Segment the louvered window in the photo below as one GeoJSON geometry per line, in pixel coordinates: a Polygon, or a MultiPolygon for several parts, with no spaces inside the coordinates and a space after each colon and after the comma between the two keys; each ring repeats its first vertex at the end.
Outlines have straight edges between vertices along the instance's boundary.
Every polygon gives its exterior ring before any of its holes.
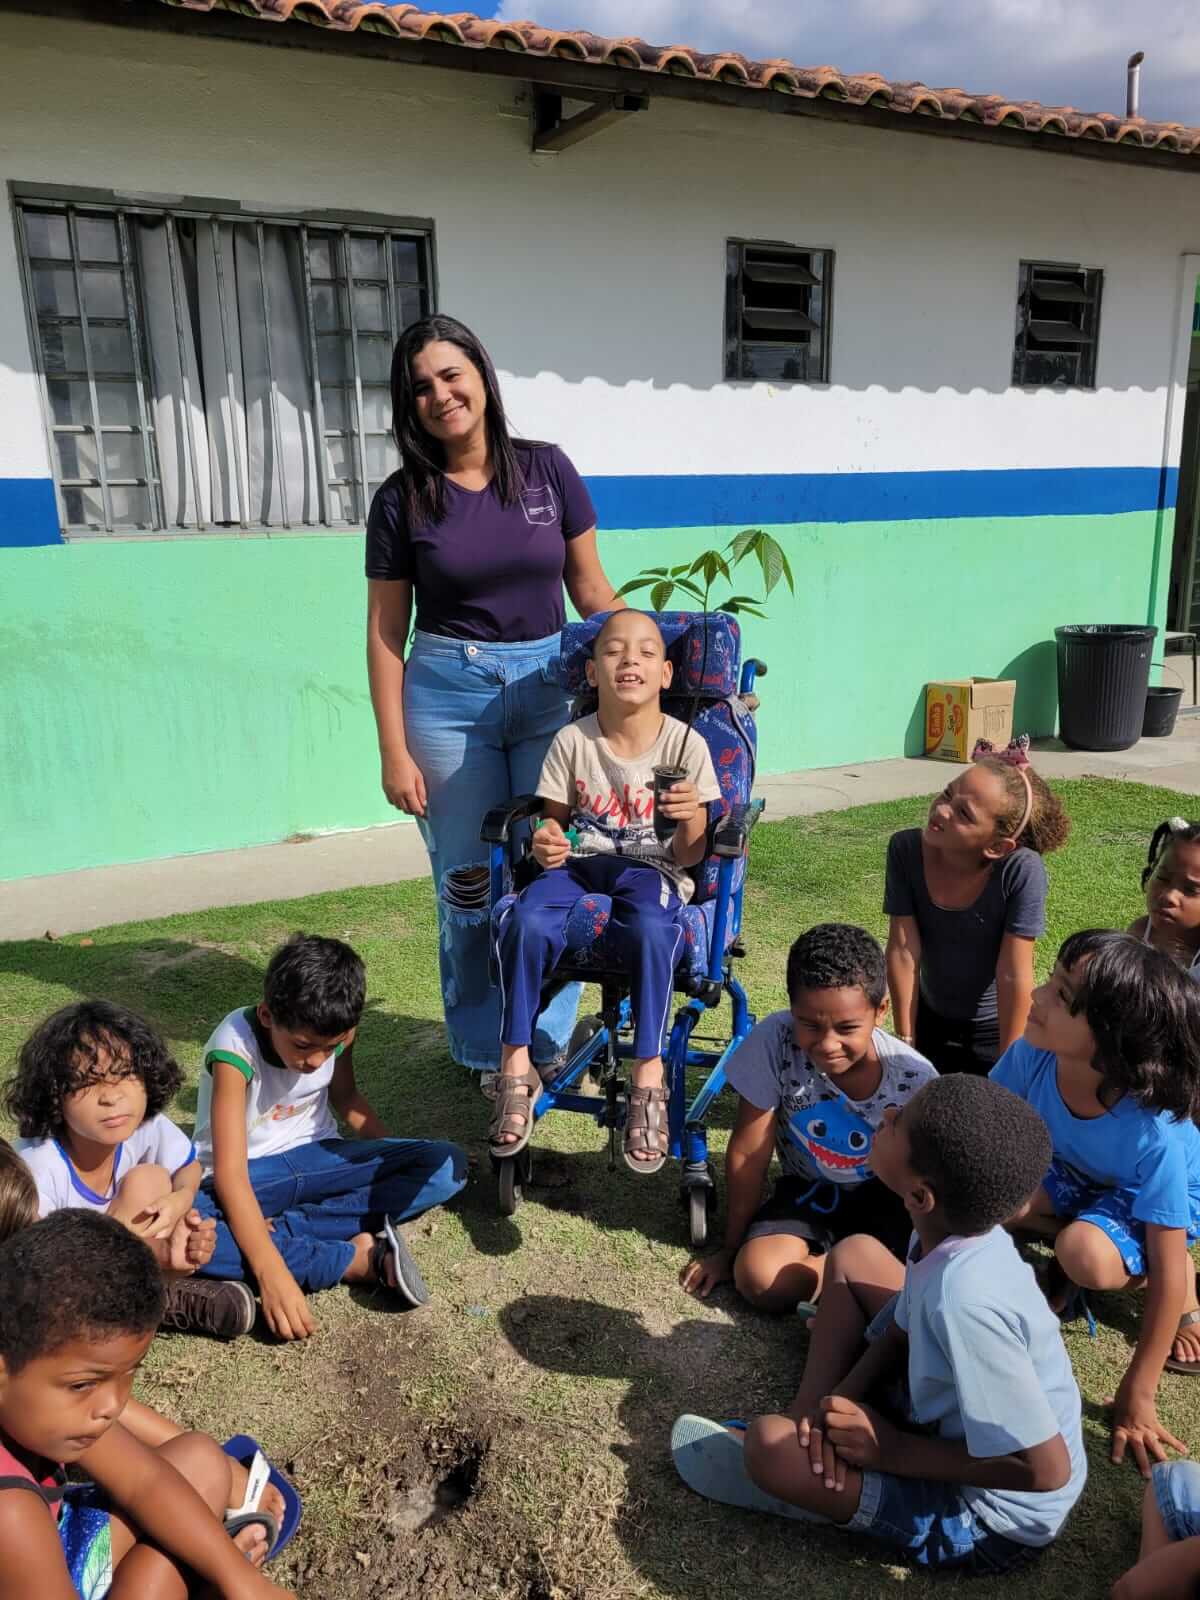
{"type": "Polygon", "coordinates": [[[732,241],[727,245],[727,280],[724,372],[726,380],[762,380],[778,382],[823,382],[828,380],[833,252],[775,244],[732,241]]]}
{"type": "Polygon", "coordinates": [[[1100,270],[1064,264],[1021,262],[1020,270],[1012,383],[1023,386],[1094,387],[1103,274],[1100,270]]]}

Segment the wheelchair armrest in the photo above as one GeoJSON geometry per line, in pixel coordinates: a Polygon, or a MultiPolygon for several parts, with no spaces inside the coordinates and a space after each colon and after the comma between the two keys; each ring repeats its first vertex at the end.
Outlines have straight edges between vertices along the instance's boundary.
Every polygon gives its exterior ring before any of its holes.
{"type": "Polygon", "coordinates": [[[766,804],[762,799],[755,799],[744,805],[734,806],[717,826],[713,842],[713,853],[720,857],[739,858],[746,848],[750,832],[761,816],[766,804]]]}
{"type": "Polygon", "coordinates": [[[489,809],[483,820],[480,836],[482,842],[490,844],[507,844],[511,830],[516,823],[541,814],[546,803],[541,796],[529,794],[514,797],[508,801],[489,809]]]}

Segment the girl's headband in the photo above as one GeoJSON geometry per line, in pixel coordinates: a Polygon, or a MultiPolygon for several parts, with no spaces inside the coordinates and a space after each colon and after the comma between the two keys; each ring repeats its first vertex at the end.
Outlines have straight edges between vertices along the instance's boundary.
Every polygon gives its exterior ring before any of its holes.
{"type": "Polygon", "coordinates": [[[973,750],[971,760],[977,762],[987,758],[993,759],[1016,768],[1023,782],[1026,797],[1022,818],[1012,838],[1018,841],[1030,822],[1034,800],[1032,783],[1028,771],[1029,766],[1028,753],[1030,742],[1029,734],[1021,734],[1011,740],[1006,748],[997,750],[988,739],[978,739],[973,750]]]}

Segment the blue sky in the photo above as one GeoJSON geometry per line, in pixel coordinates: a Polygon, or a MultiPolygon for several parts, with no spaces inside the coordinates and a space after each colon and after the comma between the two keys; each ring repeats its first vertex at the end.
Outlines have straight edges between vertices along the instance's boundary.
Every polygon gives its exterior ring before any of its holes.
{"type": "Polygon", "coordinates": [[[1124,110],[1125,60],[1133,50],[1144,49],[1142,110],[1149,117],[1200,124],[1200,26],[1193,0],[890,0],[480,0],[479,13],[617,35],[636,34],[660,44],[681,43],[707,49],[733,48],[753,57],[785,56],[805,66],[830,63],[849,71],[876,70],[893,79],[918,79],[934,86],[955,86],[1095,110],[1124,110]]]}

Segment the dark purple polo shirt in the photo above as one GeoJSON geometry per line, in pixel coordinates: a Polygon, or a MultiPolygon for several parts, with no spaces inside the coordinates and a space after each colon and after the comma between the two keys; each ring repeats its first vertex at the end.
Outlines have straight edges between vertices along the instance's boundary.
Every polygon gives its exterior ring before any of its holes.
{"type": "Polygon", "coordinates": [[[568,457],[556,446],[518,442],[516,448],[525,483],[512,506],[502,506],[493,484],[480,491],[467,490],[446,479],[447,514],[440,524],[411,531],[405,524],[400,471],[388,478],[376,492],[367,522],[366,577],[410,580],[414,586],[417,628],[427,633],[505,643],[545,638],[558,632],[564,624],[563,576],[566,542],[596,525],[596,514],[588,490],[568,457]]]}

